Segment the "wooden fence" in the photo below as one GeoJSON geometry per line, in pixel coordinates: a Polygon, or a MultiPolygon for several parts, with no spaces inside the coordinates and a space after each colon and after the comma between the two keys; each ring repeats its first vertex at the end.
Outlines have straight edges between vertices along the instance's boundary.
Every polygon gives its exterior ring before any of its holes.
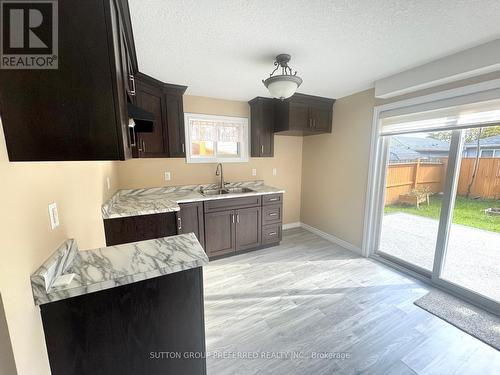
{"type": "MultiPolygon", "coordinates": [[[[431,162],[417,160],[413,162],[389,164],[387,174],[385,204],[393,204],[398,202],[399,195],[407,193],[414,189],[422,189],[426,187],[433,193],[438,193],[443,191],[447,164],[447,158],[443,158],[439,160],[431,162]]],[[[480,158],[476,178],[471,190],[471,197],[479,197],[493,199],[500,199],[500,158],[480,158]]],[[[458,195],[465,195],[472,175],[475,158],[463,158],[461,164],[460,174],[458,186],[458,195]]]]}

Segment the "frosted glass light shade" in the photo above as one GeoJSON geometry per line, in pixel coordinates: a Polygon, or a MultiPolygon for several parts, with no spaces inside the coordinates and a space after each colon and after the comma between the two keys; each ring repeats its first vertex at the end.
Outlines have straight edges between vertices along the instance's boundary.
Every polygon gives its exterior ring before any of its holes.
{"type": "Polygon", "coordinates": [[[274,98],[281,99],[285,99],[291,97],[296,91],[302,82],[302,78],[292,75],[279,75],[270,77],[264,81],[264,84],[268,89],[270,93],[274,98]]]}

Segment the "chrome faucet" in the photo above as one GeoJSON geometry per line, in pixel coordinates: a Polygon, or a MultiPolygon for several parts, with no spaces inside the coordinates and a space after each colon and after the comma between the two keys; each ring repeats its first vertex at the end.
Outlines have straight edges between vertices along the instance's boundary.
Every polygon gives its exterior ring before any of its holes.
{"type": "Polygon", "coordinates": [[[220,174],[220,189],[223,190],[225,186],[224,180],[223,177],[223,167],[221,163],[220,162],[217,166],[216,172],[216,176],[219,176],[220,174]]]}

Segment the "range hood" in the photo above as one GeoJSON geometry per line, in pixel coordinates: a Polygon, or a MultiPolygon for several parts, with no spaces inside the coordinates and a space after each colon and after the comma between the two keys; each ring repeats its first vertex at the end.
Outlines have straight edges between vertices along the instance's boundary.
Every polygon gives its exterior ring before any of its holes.
{"type": "Polygon", "coordinates": [[[129,121],[129,127],[133,127],[135,130],[135,132],[153,132],[154,126],[155,117],[152,113],[148,112],[141,108],[129,102],[127,104],[128,115],[131,121],[129,121]]]}

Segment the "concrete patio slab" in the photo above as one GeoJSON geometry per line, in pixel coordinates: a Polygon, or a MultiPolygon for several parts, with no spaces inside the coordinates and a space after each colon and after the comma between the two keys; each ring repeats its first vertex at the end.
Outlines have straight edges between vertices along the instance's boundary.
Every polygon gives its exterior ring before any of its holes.
{"type": "MultiPolygon", "coordinates": [[[[490,298],[500,301],[500,233],[475,228],[456,224],[452,224],[444,269],[442,277],[447,280],[459,285],[480,293],[490,298]]],[[[392,213],[384,215],[380,245],[380,251],[432,271],[438,228],[438,220],[404,213],[392,213]]]]}

